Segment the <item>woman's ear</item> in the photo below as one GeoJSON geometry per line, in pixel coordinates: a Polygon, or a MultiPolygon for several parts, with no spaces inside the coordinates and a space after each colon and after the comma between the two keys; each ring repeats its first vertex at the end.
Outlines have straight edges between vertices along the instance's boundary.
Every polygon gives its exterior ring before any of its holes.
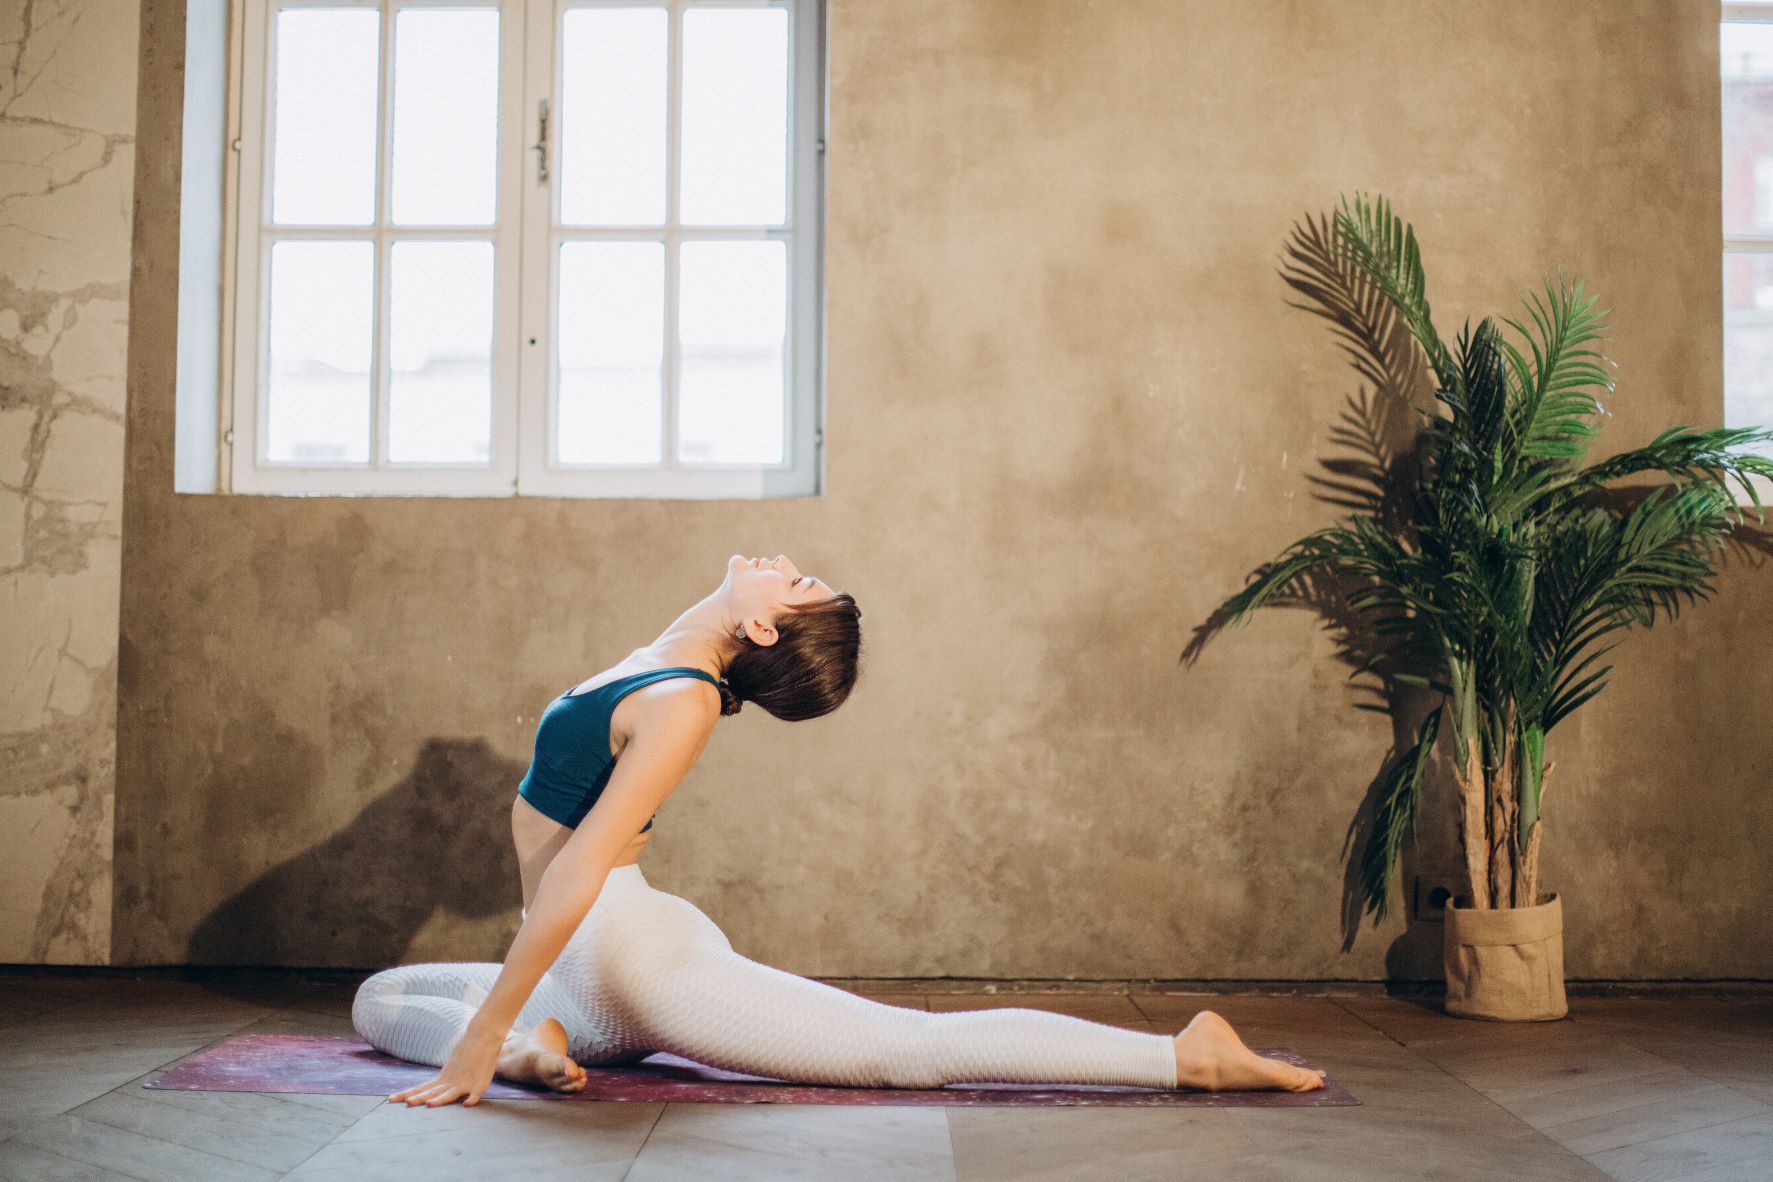
{"type": "Polygon", "coordinates": [[[772,646],[779,638],[779,633],[772,625],[757,617],[753,617],[745,622],[744,627],[745,634],[752,643],[765,647],[772,646]]]}

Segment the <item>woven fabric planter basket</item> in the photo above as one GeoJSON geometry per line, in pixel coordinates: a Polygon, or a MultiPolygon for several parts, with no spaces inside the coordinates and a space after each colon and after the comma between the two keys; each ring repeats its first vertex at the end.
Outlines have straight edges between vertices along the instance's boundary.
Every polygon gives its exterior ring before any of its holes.
{"type": "Polygon", "coordinates": [[[1558,894],[1542,895],[1539,905],[1524,908],[1474,909],[1457,905],[1469,899],[1456,899],[1445,908],[1444,960],[1447,984],[1445,1011],[1458,1016],[1503,1021],[1539,1021],[1563,1018],[1568,1009],[1564,986],[1562,913],[1558,894]]]}

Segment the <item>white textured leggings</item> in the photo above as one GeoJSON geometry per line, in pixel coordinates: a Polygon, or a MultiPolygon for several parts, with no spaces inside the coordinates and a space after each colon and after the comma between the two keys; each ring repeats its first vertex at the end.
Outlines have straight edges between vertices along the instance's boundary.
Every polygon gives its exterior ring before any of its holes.
{"type": "MultiPolygon", "coordinates": [[[[1172,1088],[1178,1086],[1172,1037],[1126,1029],[1026,1007],[934,1012],[887,1005],[737,955],[717,925],[686,899],[652,888],[636,863],[614,868],[589,913],[521,1010],[512,1028],[526,1031],[548,1016],[563,1023],[571,1057],[586,1066],[634,1063],[660,1050],[722,1069],[794,1082],[871,1087],[929,1088],[975,1082],[1106,1084],[1172,1088]]],[[[359,988],[351,1011],[355,1029],[371,1045],[398,1058],[441,1067],[502,969],[498,963],[409,964],[374,973],[359,988]]]]}

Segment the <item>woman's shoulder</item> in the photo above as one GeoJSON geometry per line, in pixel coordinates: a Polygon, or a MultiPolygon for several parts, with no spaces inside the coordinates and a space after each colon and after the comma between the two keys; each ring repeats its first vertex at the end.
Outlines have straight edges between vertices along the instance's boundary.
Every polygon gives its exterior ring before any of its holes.
{"type": "Polygon", "coordinates": [[[622,728],[632,733],[644,728],[659,726],[682,728],[687,724],[711,727],[721,714],[721,696],[714,682],[686,672],[681,675],[654,680],[627,692],[611,717],[622,716],[622,728]]]}

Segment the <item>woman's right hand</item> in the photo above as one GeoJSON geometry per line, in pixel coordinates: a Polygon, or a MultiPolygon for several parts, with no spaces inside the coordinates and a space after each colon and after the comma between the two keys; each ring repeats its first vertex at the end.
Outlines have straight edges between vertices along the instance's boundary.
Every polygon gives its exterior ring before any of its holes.
{"type": "Polygon", "coordinates": [[[390,1102],[404,1102],[410,1107],[422,1105],[433,1107],[452,1103],[462,1098],[466,1107],[477,1104],[494,1077],[505,1039],[505,1034],[480,1030],[471,1024],[434,1078],[388,1096],[390,1102]]]}

